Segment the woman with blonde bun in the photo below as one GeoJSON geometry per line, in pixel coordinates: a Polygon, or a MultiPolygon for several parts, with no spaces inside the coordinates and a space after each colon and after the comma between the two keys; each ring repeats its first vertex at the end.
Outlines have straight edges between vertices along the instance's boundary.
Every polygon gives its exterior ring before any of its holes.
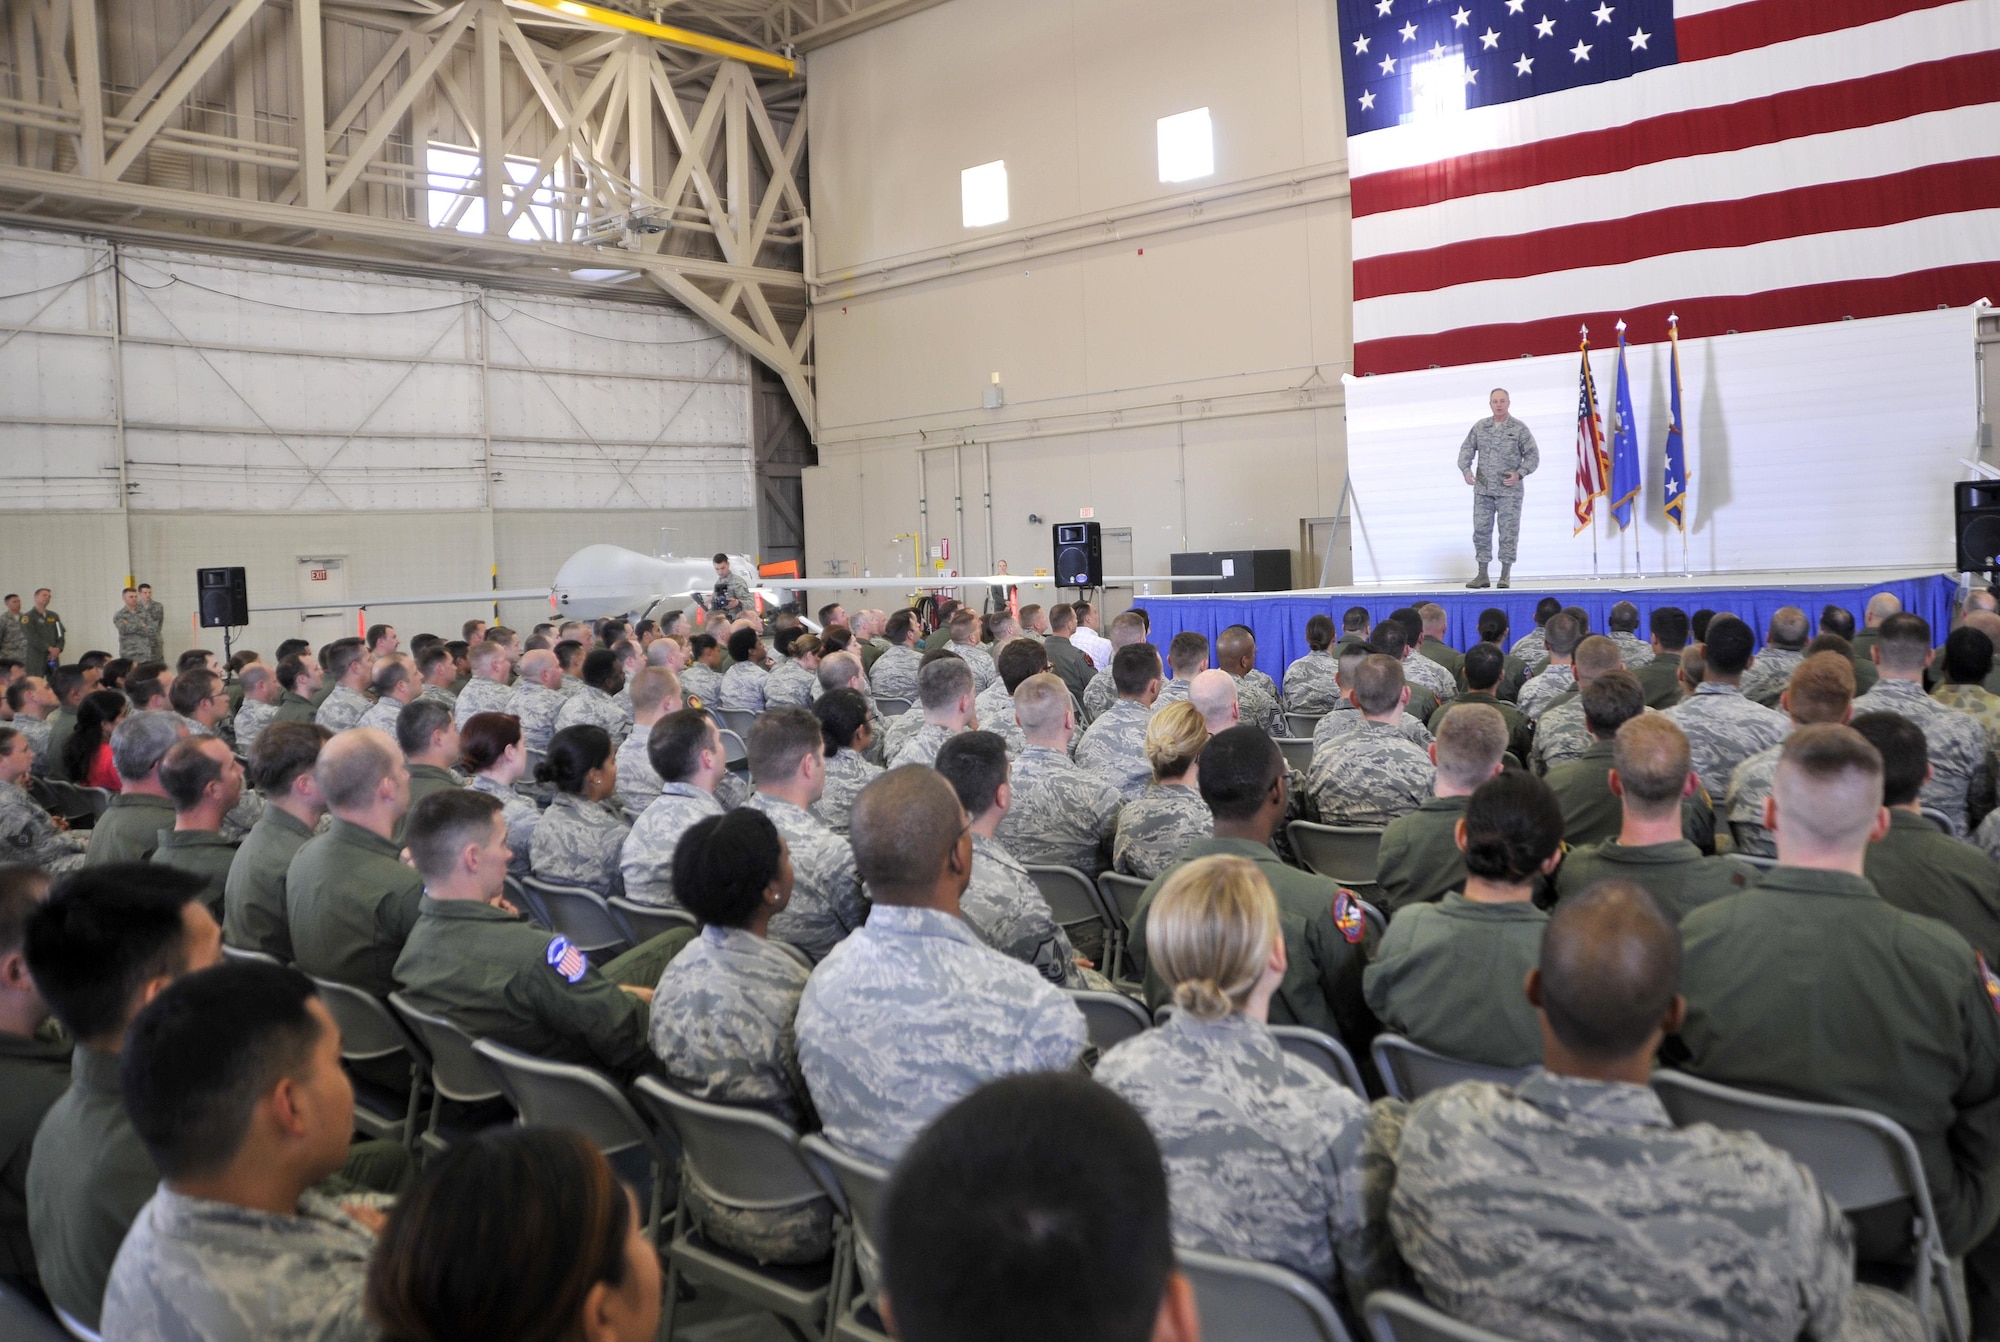
{"type": "Polygon", "coordinates": [[[1266,1023],[1267,1009],[1287,966],[1277,904],[1265,876],[1246,858],[1216,854],[1177,868],[1155,895],[1144,930],[1149,962],[1171,988],[1174,1010],[1166,1022],[1113,1048],[1103,1057],[1095,1077],[1138,1109],[1159,1142],[1169,1177],[1175,1242],[1183,1247],[1282,1265],[1305,1274],[1358,1304],[1379,1281],[1386,1248],[1369,1235],[1361,1184],[1366,1108],[1362,1099],[1315,1069],[1287,1057],[1266,1023]]]}
{"type": "Polygon", "coordinates": [[[1185,700],[1164,706],[1152,715],[1144,740],[1144,749],[1152,770],[1152,780],[1142,792],[1121,809],[1113,842],[1113,862],[1117,872],[1151,880],[1173,865],[1188,842],[1212,835],[1213,817],[1198,788],[1198,759],[1210,736],[1200,712],[1185,700]]]}

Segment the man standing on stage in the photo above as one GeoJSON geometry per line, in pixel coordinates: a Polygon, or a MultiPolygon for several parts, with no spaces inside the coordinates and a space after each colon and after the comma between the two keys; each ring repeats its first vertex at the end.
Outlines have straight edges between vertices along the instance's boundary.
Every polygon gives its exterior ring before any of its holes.
{"type": "Polygon", "coordinates": [[[1479,574],[1465,585],[1474,589],[1491,587],[1488,573],[1491,556],[1491,531],[1498,515],[1501,570],[1498,586],[1510,588],[1511,567],[1516,557],[1525,476],[1539,468],[1539,452],[1533,436],[1525,424],[1509,415],[1510,397],[1506,389],[1495,388],[1488,397],[1492,417],[1475,421],[1458,452],[1458,466],[1467,484],[1474,487],[1474,547],[1479,574]]]}

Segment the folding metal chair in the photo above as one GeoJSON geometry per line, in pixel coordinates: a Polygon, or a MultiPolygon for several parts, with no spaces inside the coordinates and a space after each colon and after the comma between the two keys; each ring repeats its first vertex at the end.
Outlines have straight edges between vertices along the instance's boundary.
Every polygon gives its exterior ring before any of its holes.
{"type": "Polygon", "coordinates": [[[1936,807],[1922,806],[1920,810],[1922,815],[1933,823],[1939,830],[1948,835],[1956,835],[1956,830],[1950,816],[1936,807]]]}
{"type": "Polygon", "coordinates": [[[341,1032],[341,1059],[350,1064],[392,1060],[400,1055],[407,1063],[408,1079],[407,1094],[401,1095],[358,1077],[353,1078],[356,1127],[372,1139],[394,1141],[413,1148],[418,1140],[424,1069],[414,1049],[419,1047],[406,1028],[380,999],[353,986],[308,976],[341,1032]]]}
{"type": "Polygon", "coordinates": [[[1102,1053],[1150,1028],[1151,1021],[1143,1005],[1122,993],[1084,990],[1065,990],[1083,1013],[1089,1042],[1102,1053]]]}
{"type": "Polygon", "coordinates": [[[866,1160],[845,1153],[817,1134],[802,1136],[798,1142],[799,1154],[841,1214],[844,1222],[840,1251],[845,1263],[837,1263],[834,1281],[833,1325],[828,1336],[840,1342],[888,1342],[865,1287],[858,1291],[856,1278],[862,1254],[872,1254],[881,1196],[888,1182],[889,1171],[866,1160]]]}
{"type": "Polygon", "coordinates": [[[698,929],[699,923],[695,916],[687,911],[637,903],[620,897],[611,897],[606,904],[612,913],[628,930],[629,935],[635,944],[644,942],[667,932],[682,929],[698,929]]]}
{"type": "Polygon", "coordinates": [[[1762,870],[1773,870],[1779,865],[1779,858],[1747,854],[1739,851],[1729,854],[1737,860],[1762,870]]]}
{"type": "Polygon", "coordinates": [[[553,929],[588,955],[609,958],[631,947],[630,934],[610,909],[605,897],[585,888],[554,883],[530,876],[523,883],[524,888],[535,896],[547,911],[553,929]]]}
{"type": "Polygon", "coordinates": [[[1351,1342],[1351,1336],[1328,1298],[1315,1283],[1285,1268],[1185,1249],[1175,1251],[1179,1266],[1194,1288],[1204,1342],[1351,1342]]]}
{"type": "Polygon", "coordinates": [[[672,1337],[677,1280],[682,1277],[714,1286],[731,1295],[823,1334],[833,1326],[834,1277],[837,1255],[814,1265],[765,1265],[711,1242],[692,1222],[685,1197],[690,1185],[729,1207],[780,1212],[826,1199],[827,1195],[797,1150],[797,1133],[773,1116],[754,1109],[714,1104],[687,1096],[651,1076],[638,1079],[633,1094],[643,1110],[676,1139],[682,1155],[680,1174],[681,1198],[667,1251],[669,1270],[660,1336],[672,1337]]]}
{"type": "Polygon", "coordinates": [[[1368,1328],[1374,1342],[1510,1342],[1507,1338],[1450,1317],[1413,1296],[1398,1291],[1377,1291],[1368,1296],[1364,1309],[1368,1328]]]}
{"type": "Polygon", "coordinates": [[[723,728],[745,741],[757,714],[746,710],[723,708],[711,705],[709,710],[723,728]]]}
{"type": "Polygon", "coordinates": [[[884,722],[909,711],[913,704],[911,700],[897,697],[877,694],[872,696],[878,713],[884,722]]]}
{"type": "Polygon", "coordinates": [[[1302,737],[1282,737],[1276,739],[1288,766],[1303,775],[1310,769],[1313,755],[1313,742],[1310,736],[1302,737]]]}
{"type": "Polygon", "coordinates": [[[1106,974],[1118,982],[1129,979],[1130,961],[1130,930],[1137,913],[1138,905],[1150,882],[1142,878],[1107,871],[1098,876],[1099,893],[1105,910],[1116,919],[1117,954],[1107,967],[1106,974]]]}
{"type": "Polygon", "coordinates": [[[1374,1038],[1371,1051],[1379,1073],[1390,1096],[1404,1100],[1414,1100],[1432,1091],[1465,1081],[1487,1081],[1505,1085],[1516,1084],[1531,1071],[1530,1067],[1507,1068],[1455,1059],[1424,1048],[1398,1034],[1386,1032],[1374,1038]]]}
{"type": "Polygon", "coordinates": [[[678,1152],[669,1150],[656,1131],[641,1118],[620,1088],[603,1074],[591,1068],[542,1059],[487,1039],[476,1039],[472,1047],[524,1122],[567,1128],[588,1138],[609,1159],[630,1171],[631,1160],[617,1161],[621,1155],[643,1156],[648,1167],[649,1201],[648,1227],[656,1242],[661,1227],[666,1185],[676,1165],[678,1152]]]}
{"type": "Polygon", "coordinates": [[[747,770],[747,751],[746,736],[726,726],[719,729],[719,735],[724,747],[726,767],[737,770],[747,770]]]}
{"type": "Polygon", "coordinates": [[[442,1152],[453,1139],[486,1124],[447,1131],[444,1101],[468,1107],[493,1104],[504,1099],[504,1092],[494,1083],[491,1070],[474,1052],[472,1036],[448,1020],[415,1007],[401,993],[391,993],[388,1000],[395,1013],[404,1020],[418,1043],[429,1086],[434,1095],[428,1126],[420,1139],[422,1149],[433,1154],[442,1152]]]}
{"type": "Polygon", "coordinates": [[[510,903],[532,922],[545,930],[554,930],[548,911],[538,896],[527,889],[522,879],[510,874],[505,879],[506,896],[510,903]]]}
{"type": "Polygon", "coordinates": [[[1292,737],[1310,741],[1324,715],[1286,712],[1285,716],[1288,724],[1288,729],[1292,737]]]}
{"type": "Polygon", "coordinates": [[[1752,1132],[1807,1165],[1822,1188],[1846,1213],[1907,1202],[1911,1212],[1911,1258],[1917,1265],[1908,1291],[1920,1314],[1928,1318],[1933,1284],[1942,1293],[1949,1336],[1956,1342],[1963,1342],[1970,1331],[1952,1284],[1951,1261],[1944,1251],[1920,1158],[1908,1133],[1894,1120],[1865,1109],[1805,1102],[1746,1091],[1671,1070],[1655,1071],[1652,1086],[1677,1126],[1707,1121],[1719,1128],[1752,1132]]]}
{"type": "Polygon", "coordinates": [[[1292,820],[1285,829],[1294,851],[1308,870],[1348,886],[1375,886],[1378,874],[1379,850],[1383,829],[1372,827],[1322,825],[1302,820],[1292,820]]]}
{"type": "Polygon", "coordinates": [[[224,959],[241,963],[252,963],[282,966],[285,962],[264,952],[230,946],[225,944],[221,948],[224,959]]]}
{"type": "Polygon", "coordinates": [[[53,1309],[63,1329],[73,1338],[81,1342],[101,1342],[100,1334],[87,1326],[59,1306],[51,1304],[53,1309]]]}
{"type": "Polygon", "coordinates": [[[1071,866],[1023,865],[1049,906],[1055,921],[1082,947],[1102,945],[1097,958],[1102,965],[1110,966],[1121,953],[1118,946],[1118,920],[1106,905],[1095,882],[1083,872],[1071,866]]]}
{"type": "Polygon", "coordinates": [[[1355,1061],[1342,1042],[1319,1030],[1307,1026],[1280,1025],[1268,1027],[1288,1055],[1321,1071],[1338,1083],[1344,1085],[1365,1102],[1368,1098],[1364,1083],[1355,1061]]]}

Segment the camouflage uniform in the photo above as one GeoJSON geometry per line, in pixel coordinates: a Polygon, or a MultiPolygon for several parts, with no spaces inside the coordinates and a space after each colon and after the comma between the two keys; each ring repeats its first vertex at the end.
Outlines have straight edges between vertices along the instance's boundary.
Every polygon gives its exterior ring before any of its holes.
{"type": "Polygon", "coordinates": [[[1853,715],[1882,711],[1895,713],[1923,729],[1933,776],[1920,793],[1920,803],[1949,815],[1958,838],[1970,833],[1970,809],[1989,807],[1992,778],[1989,769],[1989,747],[1987,735],[1980,723],[1926,695],[1918,683],[1883,678],[1874,689],[1854,700],[1853,715]]]}
{"type": "Polygon", "coordinates": [[[1175,1243],[1186,1248],[1282,1265],[1333,1289],[1344,1281],[1348,1300],[1360,1301],[1374,1285],[1386,1284],[1392,1262],[1378,1218],[1372,1226],[1363,1189],[1366,1101],[1315,1069],[1287,1056],[1265,1023],[1235,1013],[1211,1022],[1178,1010],[1161,1026],[1124,1041],[1105,1053],[1094,1078],[1137,1108],[1159,1144],[1168,1177],[1175,1243]]]}
{"type": "Polygon", "coordinates": [[[760,792],[751,797],[745,806],[767,814],[786,841],[794,871],[794,886],[790,905],[770,921],[769,934],[799,947],[816,963],[869,919],[869,904],[861,884],[850,843],[803,809],[776,797],[760,792]]]}
{"type": "MultiPolygon", "coordinates": [[[[808,1126],[813,1114],[798,1064],[794,1020],[809,971],[790,954],[747,930],[709,925],[666,968],[657,983],[651,1014],[650,1043],[671,1084],[700,1100],[767,1111],[796,1129],[808,1126]]],[[[690,1211],[708,1239],[765,1263],[809,1263],[825,1258],[831,1248],[832,1208],[823,1196],[786,1207],[733,1207],[709,1195],[696,1180],[682,1184],[690,1211]]]]}
{"type": "Polygon", "coordinates": [[[544,881],[589,889],[606,898],[625,894],[619,856],[631,826],[603,803],[588,801],[578,795],[558,792],[535,828],[529,863],[535,876],[544,881]]]}
{"type": "Polygon", "coordinates": [[[817,697],[818,681],[816,672],[807,669],[794,660],[784,659],[770,672],[763,686],[765,705],[770,708],[785,707],[810,707],[817,697]]]}
{"type": "Polygon", "coordinates": [[[1109,843],[1121,803],[1117,792],[1098,777],[1079,768],[1063,753],[1044,746],[1029,745],[1014,765],[1011,778],[1013,802],[996,835],[1020,861],[1032,865],[1064,865],[1093,876],[1106,868],[1109,843]]]}
{"type": "Polygon", "coordinates": [[[1530,763],[1536,772],[1545,775],[1553,766],[1582,757],[1594,739],[1587,730],[1583,704],[1579,697],[1563,696],[1562,701],[1549,704],[1536,725],[1530,763]]]}
{"type": "Polygon", "coordinates": [[[1340,738],[1332,748],[1315,752],[1306,788],[1324,824],[1381,826],[1418,809],[1433,792],[1435,769],[1425,752],[1403,737],[1395,725],[1364,721],[1357,730],[1340,738]]]}
{"type": "Polygon", "coordinates": [[[245,699],[235,718],[236,750],[239,755],[249,756],[262,729],[276,718],[278,706],[245,699]]]}
{"type": "Polygon", "coordinates": [[[163,1184],[136,1218],[113,1265],[104,1300],[101,1333],[107,1339],[149,1339],[153,1342],[263,1342],[267,1339],[310,1339],[314,1342],[371,1342],[378,1330],[363,1314],[363,1288],[376,1236],[330,1199],[308,1192],[290,1216],[179,1194],[163,1184]]]}
{"type": "Polygon", "coordinates": [[[1012,1073],[1069,1069],[1087,1045],[1084,1020],[1076,1004],[1032,969],[990,949],[963,920],[934,909],[884,905],[874,910],[868,924],[838,946],[809,978],[797,1015],[798,1056],[827,1138],[844,1149],[889,1166],[934,1118],[986,1082],[1012,1073]]]}
{"type": "Polygon", "coordinates": [[[336,733],[358,725],[371,707],[369,700],[358,692],[346,686],[335,684],[314,715],[316,724],[336,733]]]}
{"type": "Polygon", "coordinates": [[[1865,875],[1885,901],[1909,912],[1936,919],[1951,927],[1987,959],[1989,965],[2000,963],[2000,868],[1975,846],[1942,833],[1929,818],[1899,807],[1890,810],[1890,831],[1867,848],[1865,875]]]}
{"type": "Polygon", "coordinates": [[[1212,836],[1214,820],[1196,787],[1153,783],[1121,808],[1111,849],[1115,871],[1150,881],[1173,866],[1188,843],[1212,836]]]}
{"type": "Polygon", "coordinates": [[[1688,738],[1693,768],[1710,797],[1725,797],[1736,765],[1762,749],[1780,743],[1792,728],[1788,717],[1747,700],[1737,686],[1704,681],[1691,696],[1665,712],[1688,738]]]}
{"type": "Polygon", "coordinates": [[[1069,988],[1086,987],[1073,945],[1023,866],[1007,850],[999,840],[974,833],[974,866],[968,887],[961,898],[961,915],[989,946],[1012,958],[1030,965],[1055,986],[1069,988]]]}
{"type": "Polygon", "coordinates": [[[1025,734],[1016,720],[1013,701],[1003,682],[998,682],[975,699],[975,715],[981,729],[999,736],[1005,741],[1010,759],[1017,759],[1026,746],[1025,734]]]}
{"type": "Polygon", "coordinates": [[[1449,703],[1458,691],[1456,680],[1450,672],[1433,660],[1412,652],[1402,662],[1407,684],[1429,690],[1440,705],[1449,703]]]}
{"type": "Polygon", "coordinates": [[[887,721],[880,734],[884,762],[893,760],[915,732],[925,725],[921,705],[913,704],[911,708],[887,721]]]}
{"type": "Polygon", "coordinates": [[[508,685],[475,675],[458,694],[453,709],[454,724],[461,730],[470,717],[481,712],[508,713],[512,690],[508,685]]]}
{"type": "Polygon", "coordinates": [[[959,734],[958,729],[922,720],[916,729],[901,736],[888,765],[893,768],[911,764],[933,766],[939,751],[953,736],[959,734]]]}
{"type": "Polygon", "coordinates": [[[151,602],[141,602],[139,610],[147,615],[149,622],[149,631],[147,652],[145,660],[165,661],[163,641],[164,606],[156,600],[151,602]]]}
{"type": "Polygon", "coordinates": [[[230,946],[265,953],[286,961],[294,959],[286,910],[286,879],[291,860],[313,835],[312,828],[277,806],[269,806],[239,847],[224,885],[223,941],[230,946]]]}
{"type": "Polygon", "coordinates": [[[620,861],[625,897],[637,903],[670,908],[681,908],[672,890],[672,862],[680,839],[699,819],[724,814],[725,807],[710,793],[688,782],[664,783],[658,795],[633,824],[622,846],[620,861]]]}
{"type": "Polygon", "coordinates": [[[554,724],[565,703],[564,696],[537,682],[523,681],[516,685],[510,695],[504,711],[517,719],[521,729],[523,750],[537,757],[545,755],[555,729],[554,724]]]}
{"type": "Polygon", "coordinates": [[[1755,856],[1776,857],[1775,838],[1762,824],[1763,802],[1770,795],[1782,750],[1781,742],[1764,749],[1744,760],[1732,773],[1726,798],[1726,814],[1736,852],[1755,856]]]}
{"type": "Polygon", "coordinates": [[[417,699],[435,703],[456,714],[458,694],[446,687],[437,685],[426,685],[419,692],[417,699]]]}
{"type": "Polygon", "coordinates": [[[1467,875],[1462,851],[1456,846],[1456,823],[1465,816],[1469,797],[1462,795],[1445,797],[1429,796],[1416,810],[1393,821],[1385,828],[1378,852],[1377,882],[1386,913],[1392,918],[1411,905],[1436,902],[1451,891],[1463,889],[1467,875]]]}
{"type": "Polygon", "coordinates": [[[1191,688],[1191,681],[1170,676],[1163,685],[1160,694],[1156,697],[1153,707],[1155,712],[1171,703],[1188,701],[1191,688]]]}
{"type": "MultiPolygon", "coordinates": [[[[0,608],[0,658],[19,660],[25,665],[27,660],[27,644],[22,616],[4,608],[0,608]]],[[[37,668],[27,667],[28,674],[38,674],[37,668]]]]}
{"type": "Polygon", "coordinates": [[[605,730],[610,737],[614,750],[621,746],[632,729],[632,722],[617,706],[611,695],[601,689],[587,685],[566,700],[557,715],[554,726],[556,731],[579,725],[595,725],[605,730]]]}
{"type": "Polygon", "coordinates": [[[52,761],[52,752],[50,748],[52,723],[50,719],[38,719],[19,713],[7,724],[25,738],[34,751],[35,757],[31,766],[31,776],[38,778],[47,778],[52,761]]]}
{"type": "Polygon", "coordinates": [[[148,660],[151,647],[152,623],[143,609],[137,608],[128,610],[121,605],[114,613],[112,620],[118,639],[118,657],[128,659],[136,663],[148,660]]]}
{"type": "Polygon", "coordinates": [[[378,730],[389,736],[393,741],[396,737],[397,723],[404,704],[391,696],[383,696],[372,703],[357,722],[356,727],[378,730]]]}
{"type": "Polygon", "coordinates": [[[1001,681],[993,656],[977,644],[961,644],[953,642],[945,645],[949,651],[966,661],[974,673],[976,691],[983,691],[1001,681]]]}
{"type": "Polygon", "coordinates": [[[1616,631],[1607,635],[1620,649],[1624,668],[1635,673],[1655,660],[1656,656],[1652,649],[1650,642],[1629,631],[1616,631]]]}
{"type": "Polygon", "coordinates": [[[1532,720],[1538,720],[1547,707],[1559,696],[1576,688],[1573,665],[1549,665],[1524,683],[1518,695],[1517,704],[1518,710],[1532,720]]]}
{"type": "Polygon", "coordinates": [[[921,657],[914,649],[900,645],[893,645],[878,657],[868,674],[872,693],[876,696],[887,696],[906,700],[915,705],[918,699],[917,678],[921,657]]]}
{"type": "Polygon", "coordinates": [[[1144,741],[1152,716],[1150,707],[1133,700],[1119,699],[1086,730],[1075,752],[1076,763],[1112,786],[1124,801],[1132,801],[1146,788],[1151,779],[1152,767],[1145,754],[1144,741]]]}
{"type": "Polygon", "coordinates": [[[701,663],[692,663],[679,672],[679,679],[685,696],[699,700],[704,706],[713,706],[719,703],[722,676],[719,672],[701,663]]]}
{"type": "Polygon", "coordinates": [[[1846,1220],[1804,1167],[1754,1136],[1699,1124],[1679,1129],[1649,1087],[1557,1076],[1538,1069],[1515,1087],[1470,1082],[1432,1093],[1405,1109],[1393,1103],[1376,1107],[1370,1154],[1394,1161],[1394,1180],[1386,1214],[1397,1248],[1431,1303],[1452,1316],[1522,1342],[1569,1342],[1581,1338],[1723,1342],[1876,1338],[1915,1342],[1925,1333],[1912,1306],[1884,1291],[1852,1284],[1853,1248],[1846,1220]]]}
{"type": "MultiPolygon", "coordinates": [[[[1757,870],[1728,856],[1704,856],[1694,843],[1682,839],[1660,844],[1625,846],[1613,838],[1569,851],[1556,874],[1555,890],[1558,899],[1577,897],[1601,880],[1621,878],[1644,887],[1653,897],[1663,914],[1677,925],[1693,909],[1741,891],[1756,883],[1757,870]]],[[[2000,890],[2000,871],[1995,872],[1996,890],[2000,890]]]]}
{"type": "Polygon", "coordinates": [[[1459,450],[1457,460],[1460,473],[1472,471],[1477,457],[1473,528],[1475,557],[1483,565],[1491,560],[1491,533],[1497,516],[1499,533],[1499,557],[1502,563],[1512,563],[1516,556],[1525,478],[1539,467],[1538,447],[1526,424],[1510,416],[1504,423],[1489,417],[1474,422],[1459,450]],[[1516,482],[1510,486],[1502,483],[1509,473],[1517,474],[1516,482]]]}
{"type": "Polygon", "coordinates": [[[1542,1035],[1537,1012],[1525,999],[1522,987],[1527,971],[1537,966],[1548,915],[1529,902],[1476,903],[1453,891],[1434,904],[1409,905],[1397,913],[1364,975],[1365,1000],[1384,1025],[1424,1047],[1453,1058],[1505,1067],[1531,1065],[1542,1057],[1542,1035]]]}
{"type": "Polygon", "coordinates": [[[2000,696],[1986,689],[1983,685],[1943,684],[1931,691],[1931,697],[1946,707],[1963,713],[1977,721],[1987,733],[1989,752],[2000,751],[2000,696]]]}
{"type": "Polygon", "coordinates": [[[1790,677],[1806,656],[1803,651],[1767,647],[1756,656],[1741,678],[1740,687],[1744,696],[1766,707],[1777,709],[1779,696],[1788,688],[1790,677]]]}
{"type": "Polygon", "coordinates": [[[1082,702],[1086,721],[1093,721],[1110,707],[1118,697],[1115,681],[1111,671],[1107,669],[1097,673],[1088,686],[1082,702]]]}
{"type": "Polygon", "coordinates": [[[716,706],[734,711],[762,713],[766,706],[765,685],[770,675],[762,666],[747,662],[740,662],[730,666],[721,679],[719,697],[716,706]]]}
{"type": "MultiPolygon", "coordinates": [[[[1329,744],[1358,729],[1366,720],[1358,708],[1351,702],[1344,702],[1323,715],[1314,730],[1313,745],[1315,757],[1328,748],[1329,744]]],[[[1396,724],[1397,733],[1414,745],[1427,750],[1434,740],[1433,734],[1423,722],[1406,711],[1396,724]]]]}
{"type": "Polygon", "coordinates": [[[50,815],[17,783],[0,782],[0,851],[7,863],[18,862],[40,866],[54,876],[83,867],[88,836],[57,830],[50,815]]]}
{"type": "Polygon", "coordinates": [[[584,682],[577,676],[565,673],[562,677],[557,691],[566,701],[584,688],[584,682]]]}
{"type": "Polygon", "coordinates": [[[661,780],[652,768],[648,752],[651,724],[634,724],[616,752],[617,777],[616,796],[621,806],[630,813],[642,812],[660,792],[661,780]]]}
{"type": "Polygon", "coordinates": [[[518,879],[532,874],[531,856],[534,833],[541,819],[541,808],[510,786],[504,785],[485,775],[476,775],[467,784],[468,788],[494,797],[502,803],[504,821],[507,828],[507,841],[510,852],[509,873],[518,879]]]}
{"type": "Polygon", "coordinates": [[[1310,652],[1290,664],[1284,673],[1283,696],[1290,712],[1306,715],[1329,713],[1342,697],[1337,681],[1338,660],[1329,652],[1310,652]]]}
{"type": "Polygon", "coordinates": [[[728,770],[718,780],[714,793],[716,801],[726,810],[735,809],[748,803],[754,793],[746,771],[728,770]]]}
{"type": "Polygon", "coordinates": [[[841,748],[836,754],[825,759],[826,777],[821,798],[810,809],[813,815],[837,834],[846,835],[849,830],[852,807],[860,790],[882,773],[883,769],[850,748],[841,748]]]}
{"type": "Polygon", "coordinates": [[[1517,640],[1509,651],[1510,655],[1516,657],[1525,665],[1532,665],[1547,658],[1545,638],[1547,633],[1544,627],[1538,625],[1527,634],[1517,640]]]}

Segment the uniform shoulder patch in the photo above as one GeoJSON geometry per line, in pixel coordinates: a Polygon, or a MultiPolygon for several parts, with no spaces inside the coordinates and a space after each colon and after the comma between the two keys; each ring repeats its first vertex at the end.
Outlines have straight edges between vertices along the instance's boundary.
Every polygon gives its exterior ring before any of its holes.
{"type": "Polygon", "coordinates": [[[1989,1001],[1997,1013],[2000,1013],[2000,975],[1996,975],[1985,959],[1983,953],[1976,952],[1976,960],[1982,986],[1989,1001]]]}
{"type": "Polygon", "coordinates": [[[1335,925],[1349,944],[1360,944],[1365,934],[1366,924],[1359,899],[1351,890],[1342,887],[1336,896],[1333,913],[1335,925]]]}
{"type": "Polygon", "coordinates": [[[564,936],[558,935],[551,938],[546,949],[546,961],[552,969],[569,983],[578,983],[588,969],[587,955],[564,936]]]}

